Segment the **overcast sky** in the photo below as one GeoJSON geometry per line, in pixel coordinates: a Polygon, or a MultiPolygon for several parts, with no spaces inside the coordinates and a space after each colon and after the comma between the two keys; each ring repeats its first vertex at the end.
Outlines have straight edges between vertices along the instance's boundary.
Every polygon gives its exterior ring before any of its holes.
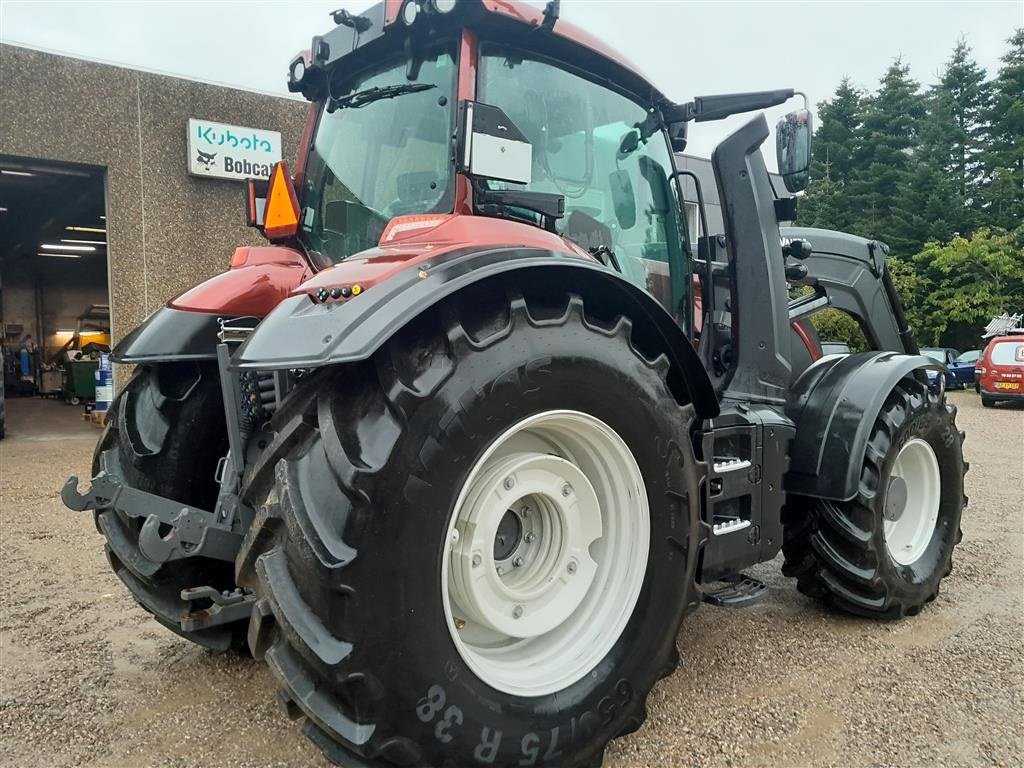
{"type": "MultiPolygon", "coordinates": [[[[619,48],[670,97],[680,102],[698,94],[790,87],[806,92],[812,103],[828,98],[842,76],[849,75],[857,85],[872,89],[892,60],[901,55],[916,79],[932,84],[959,37],[966,38],[980,64],[994,74],[1013,29],[1024,24],[1024,0],[951,2],[689,2],[678,0],[563,0],[562,15],[619,48]]],[[[372,4],[363,0],[311,0],[307,2],[64,2],[0,0],[0,39],[7,42],[255,90],[286,94],[284,71],[291,57],[332,25],[327,13],[341,6],[357,12],[372,4]]],[[[689,151],[705,156],[740,119],[693,126],[689,151]]],[[[770,123],[786,109],[771,110],[770,123]]]]}

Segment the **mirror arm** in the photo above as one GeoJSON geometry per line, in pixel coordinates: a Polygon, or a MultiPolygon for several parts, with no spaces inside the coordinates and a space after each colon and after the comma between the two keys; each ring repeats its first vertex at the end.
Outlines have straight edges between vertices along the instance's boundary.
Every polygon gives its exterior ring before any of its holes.
{"type": "Polygon", "coordinates": [[[719,94],[696,97],[692,101],[663,108],[664,119],[668,124],[687,121],[702,122],[721,119],[732,115],[780,105],[798,93],[793,89],[779,89],[779,90],[726,94],[719,94]]]}

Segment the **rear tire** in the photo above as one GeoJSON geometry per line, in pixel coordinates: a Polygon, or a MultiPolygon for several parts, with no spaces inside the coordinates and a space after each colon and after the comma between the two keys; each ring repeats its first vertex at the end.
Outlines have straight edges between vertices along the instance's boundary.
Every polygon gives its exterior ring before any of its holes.
{"type": "MultiPolygon", "coordinates": [[[[684,611],[697,607],[694,579],[698,524],[697,467],[687,438],[693,408],[679,405],[668,389],[666,358],[650,359],[631,346],[629,319],[602,323],[585,314],[577,296],[542,306],[517,297],[490,312],[469,300],[416,321],[366,363],[320,371],[296,389],[275,416],[276,438],[247,480],[246,499],[258,512],[237,559],[238,581],[259,595],[248,638],[254,656],[265,658],[281,685],[279,696],[293,716],[305,718],[304,732],[334,762],[345,765],[514,766],[546,761],[562,766],[600,766],[607,741],[641,726],[650,687],[676,667],[675,640],[684,611]],[[509,428],[535,416],[557,411],[579,412],[600,421],[622,438],[642,472],[650,523],[647,558],[634,605],[606,654],[559,691],[520,696],[485,683],[456,643],[457,614],[446,611],[442,588],[453,510],[474,466],[509,428]]],[[[549,443],[551,453],[565,454],[566,446],[549,443]]],[[[601,626],[587,628],[599,644],[601,626]]]]}
{"type": "Polygon", "coordinates": [[[955,424],[956,408],[916,379],[907,376],[889,394],[873,426],[856,498],[847,502],[808,499],[791,505],[786,514],[783,574],[797,578],[798,590],[847,612],[877,618],[897,618],[918,613],[924,605],[937,597],[941,580],[951,572],[953,549],[961,539],[960,518],[968,499],[963,495],[963,476],[966,469],[962,452],[963,433],[958,433],[955,424]],[[906,494],[906,503],[902,507],[894,497],[906,494]],[[920,456],[922,471],[912,470],[920,456]],[[891,496],[892,507],[887,512],[886,501],[891,496]]]}
{"type": "MultiPolygon", "coordinates": [[[[219,488],[213,476],[219,459],[227,453],[227,441],[220,384],[216,368],[210,363],[162,363],[140,367],[109,407],[106,426],[94,455],[93,475],[103,468],[119,476],[126,485],[212,512],[219,488]]],[[[218,651],[244,648],[246,626],[243,622],[191,632],[181,630],[180,617],[198,607],[179,598],[183,588],[210,585],[222,591],[234,589],[233,566],[229,562],[196,557],[156,565],[139,551],[138,539],[143,520],[106,509],[96,515],[96,527],[107,539],[106,551],[111,567],[128,588],[137,602],[165,627],[191,641],[218,651]]]]}

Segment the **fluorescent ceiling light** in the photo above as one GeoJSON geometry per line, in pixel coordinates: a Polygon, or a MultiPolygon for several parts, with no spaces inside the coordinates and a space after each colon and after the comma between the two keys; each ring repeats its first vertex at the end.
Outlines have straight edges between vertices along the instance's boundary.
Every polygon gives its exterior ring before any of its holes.
{"type": "Polygon", "coordinates": [[[70,239],[66,239],[62,238],[60,243],[73,243],[88,244],[100,246],[105,246],[107,245],[106,241],[90,240],[70,239]]]}
{"type": "Polygon", "coordinates": [[[6,175],[27,177],[31,177],[37,175],[31,172],[5,169],[0,169],[0,174],[6,175]]]}
{"type": "Polygon", "coordinates": [[[106,216],[102,215],[99,218],[104,221],[106,221],[106,216]]]}
{"type": "Polygon", "coordinates": [[[99,330],[84,330],[79,332],[79,336],[89,336],[104,335],[106,332],[99,330]]]}
{"type": "Polygon", "coordinates": [[[70,231],[81,232],[100,233],[105,234],[107,229],[103,228],[87,227],[75,226],[66,226],[64,230],[70,231]]]}
{"type": "Polygon", "coordinates": [[[0,212],[4,212],[4,213],[8,212],[8,208],[6,207],[0,206],[0,212]]]}
{"type": "Polygon", "coordinates": [[[96,246],[73,245],[51,244],[44,244],[39,245],[43,250],[61,250],[87,252],[96,252],[96,246]]]}
{"type": "Polygon", "coordinates": [[[55,334],[60,335],[67,335],[72,334],[75,332],[71,329],[60,329],[56,330],[55,334]]]}
{"type": "Polygon", "coordinates": [[[69,253],[49,253],[37,252],[36,256],[43,256],[65,258],[74,258],[76,259],[81,258],[81,254],[69,253]]]}

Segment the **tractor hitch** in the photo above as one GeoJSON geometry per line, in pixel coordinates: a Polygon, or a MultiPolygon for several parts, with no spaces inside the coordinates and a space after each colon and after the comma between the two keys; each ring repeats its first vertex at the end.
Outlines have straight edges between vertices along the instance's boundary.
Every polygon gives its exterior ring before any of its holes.
{"type": "Polygon", "coordinates": [[[239,588],[232,591],[221,591],[209,586],[182,589],[180,596],[183,601],[210,600],[212,604],[209,607],[192,611],[181,616],[180,624],[183,631],[192,632],[242,620],[248,620],[256,599],[255,595],[244,592],[239,588]]]}
{"type": "Polygon", "coordinates": [[[97,513],[112,509],[127,516],[144,519],[138,543],[141,554],[153,563],[160,564],[189,557],[200,556],[233,562],[241,542],[242,534],[233,530],[231,519],[221,520],[213,513],[131,487],[123,483],[118,476],[103,470],[93,478],[91,486],[85,493],[78,492],[78,476],[71,476],[62,487],[61,496],[64,505],[75,511],[91,510],[97,513]]]}

